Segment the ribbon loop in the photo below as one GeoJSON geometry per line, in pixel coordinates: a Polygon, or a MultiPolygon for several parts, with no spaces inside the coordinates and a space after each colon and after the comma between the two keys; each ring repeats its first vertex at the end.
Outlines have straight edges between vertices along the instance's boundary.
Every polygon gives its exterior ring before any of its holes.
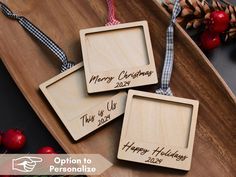
{"type": "Polygon", "coordinates": [[[159,94],[164,95],[173,96],[172,92],[169,86],[168,88],[164,90],[165,89],[161,89],[161,88],[156,90],[156,93],[159,94]]]}
{"type": "Polygon", "coordinates": [[[161,88],[156,90],[156,93],[159,94],[171,96],[173,95],[171,90],[169,86],[170,81],[172,72],[173,65],[174,51],[174,25],[177,17],[181,10],[180,3],[179,5],[179,0],[175,0],[175,2],[171,20],[169,27],[167,28],[166,37],[166,49],[164,65],[162,73],[161,84],[161,88]]]}
{"type": "Polygon", "coordinates": [[[37,39],[42,43],[50,50],[54,53],[61,62],[62,64],[61,68],[61,72],[65,71],[65,70],[70,68],[75,65],[73,63],[68,61],[67,57],[63,50],[54,42],[45,34],[29,21],[29,20],[22,16],[19,16],[13,13],[6,5],[1,2],[0,3],[0,9],[5,16],[14,20],[17,20],[21,26],[25,29],[37,39]]]}
{"type": "Polygon", "coordinates": [[[112,0],[106,0],[108,7],[108,19],[106,24],[105,25],[107,26],[120,24],[120,21],[117,20],[115,16],[115,10],[114,1],[112,0]]]}

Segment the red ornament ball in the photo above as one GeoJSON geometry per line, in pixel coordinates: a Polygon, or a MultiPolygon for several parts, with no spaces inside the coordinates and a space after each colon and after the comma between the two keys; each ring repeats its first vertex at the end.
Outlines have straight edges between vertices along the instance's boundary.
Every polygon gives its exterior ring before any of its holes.
{"type": "Polygon", "coordinates": [[[37,154],[57,154],[54,149],[55,148],[53,148],[49,146],[43,146],[45,147],[41,147],[37,152],[37,154]]]}
{"type": "Polygon", "coordinates": [[[22,149],[26,142],[26,138],[24,134],[20,130],[16,129],[10,129],[8,130],[4,133],[2,135],[2,143],[5,148],[10,151],[20,151],[18,150],[22,149]]]}
{"type": "Polygon", "coordinates": [[[208,23],[208,27],[211,32],[217,33],[221,33],[223,32],[228,28],[230,20],[228,14],[223,11],[215,11],[210,14],[210,19],[208,23]]]}
{"type": "Polygon", "coordinates": [[[221,43],[219,34],[213,33],[210,31],[204,31],[201,36],[200,41],[201,39],[201,44],[202,48],[206,50],[210,50],[215,48],[219,46],[220,44],[221,43]]]}

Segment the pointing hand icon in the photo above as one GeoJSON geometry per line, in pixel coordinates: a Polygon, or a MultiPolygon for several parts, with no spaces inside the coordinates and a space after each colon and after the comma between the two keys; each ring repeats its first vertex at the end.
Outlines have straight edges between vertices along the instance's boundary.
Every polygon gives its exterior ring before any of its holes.
{"type": "Polygon", "coordinates": [[[12,160],[12,170],[14,170],[22,172],[32,172],[36,165],[38,163],[43,161],[43,159],[39,157],[30,157],[24,156],[26,157],[22,157],[15,159],[12,160]]]}

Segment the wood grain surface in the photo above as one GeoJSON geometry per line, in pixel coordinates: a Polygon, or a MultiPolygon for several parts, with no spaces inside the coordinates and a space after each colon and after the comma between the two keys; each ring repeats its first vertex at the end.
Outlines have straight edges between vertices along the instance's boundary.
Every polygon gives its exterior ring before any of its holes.
{"type": "MultiPolygon", "coordinates": [[[[225,83],[200,50],[191,40],[184,31],[177,24],[177,29],[175,35],[175,63],[171,82],[171,86],[175,96],[200,100],[200,105],[193,152],[192,167],[188,173],[182,171],[159,167],[144,165],[136,163],[123,161],[116,158],[121,129],[122,117],[117,119],[103,128],[86,137],[78,142],[74,142],[39,89],[39,84],[51,78],[59,73],[59,63],[55,57],[44,47],[35,40],[15,21],[10,20],[0,13],[0,56],[18,86],[41,120],[64,149],[68,153],[100,153],[115,165],[99,176],[126,177],[182,176],[211,177],[233,177],[236,173],[236,150],[235,145],[236,109],[236,101],[235,97],[225,83]]],[[[15,12],[25,16],[41,29],[65,50],[69,58],[78,63],[82,58],[79,34],[80,29],[105,25],[107,12],[105,0],[43,0],[39,1],[31,0],[5,0],[4,2],[15,12]]],[[[149,24],[150,32],[158,76],[161,76],[161,71],[165,50],[165,33],[168,23],[169,18],[167,14],[156,2],[149,0],[116,0],[117,15],[118,19],[123,22],[129,22],[141,20],[147,20],[149,24]]],[[[153,92],[158,86],[149,86],[141,89],[153,92]]]]}
{"type": "Polygon", "coordinates": [[[110,92],[105,92],[97,94],[89,95],[87,92],[83,61],[73,67],[59,74],[45,82],[39,85],[39,87],[42,92],[65,126],[72,136],[75,141],[80,139],[111,121],[120,116],[124,114],[125,106],[127,95],[126,91],[110,92]],[[102,110],[103,114],[98,114],[102,110]]]}
{"type": "Polygon", "coordinates": [[[158,83],[157,75],[149,31],[147,21],[137,21],[139,22],[125,23],[116,25],[99,27],[85,29],[80,31],[80,38],[83,57],[87,88],[88,93],[93,93],[98,92],[115,90],[119,89],[130,88],[147,85],[156,84],[158,83]]]}
{"type": "Polygon", "coordinates": [[[198,113],[199,101],[179,97],[162,95],[144,91],[140,91],[129,89],[128,94],[122,127],[121,135],[117,157],[120,159],[152,165],[167,167],[189,171],[191,166],[191,161],[198,113]]]}

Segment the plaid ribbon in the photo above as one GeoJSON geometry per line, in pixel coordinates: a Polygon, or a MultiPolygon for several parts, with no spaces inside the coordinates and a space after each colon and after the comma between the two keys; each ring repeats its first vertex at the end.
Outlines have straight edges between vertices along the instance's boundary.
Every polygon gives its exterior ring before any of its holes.
{"type": "Polygon", "coordinates": [[[107,26],[120,24],[120,21],[117,20],[115,16],[115,11],[114,0],[106,0],[108,8],[108,20],[106,24],[105,25],[107,26]]]}
{"type": "Polygon", "coordinates": [[[175,0],[171,21],[166,33],[166,49],[164,65],[162,73],[161,84],[161,88],[157,89],[156,92],[158,94],[167,95],[172,96],[173,95],[171,90],[169,86],[170,81],[172,72],[173,65],[174,51],[174,25],[177,17],[181,10],[180,3],[179,5],[179,0],[175,0]]]}
{"type": "Polygon", "coordinates": [[[37,39],[42,43],[56,55],[62,63],[61,68],[61,72],[62,72],[74,66],[74,63],[68,61],[67,57],[63,50],[54,42],[45,34],[41,31],[27,19],[26,18],[22,16],[18,16],[18,15],[13,13],[6,5],[1,2],[0,3],[0,9],[5,16],[11,19],[16,20],[20,23],[21,26],[29,32],[37,39]]]}

